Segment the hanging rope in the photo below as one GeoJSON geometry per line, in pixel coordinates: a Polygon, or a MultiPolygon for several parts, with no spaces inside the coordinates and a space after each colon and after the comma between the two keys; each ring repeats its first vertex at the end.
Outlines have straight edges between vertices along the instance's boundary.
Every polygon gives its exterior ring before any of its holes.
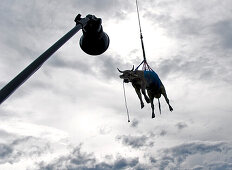
{"type": "Polygon", "coordinates": [[[126,95],[125,90],[124,81],[123,84],[123,89],[124,93],[125,105],[127,113],[128,118],[128,122],[130,122],[129,111],[127,105],[126,95]]]}

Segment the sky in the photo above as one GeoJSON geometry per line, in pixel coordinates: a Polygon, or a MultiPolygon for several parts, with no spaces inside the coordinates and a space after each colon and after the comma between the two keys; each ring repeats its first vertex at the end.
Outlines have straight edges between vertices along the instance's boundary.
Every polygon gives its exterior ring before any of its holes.
{"type": "Polygon", "coordinates": [[[84,17],[89,14],[102,18],[103,29],[110,36],[110,46],[106,52],[98,56],[91,56],[84,53],[79,47],[80,31],[63,46],[29,79],[8,98],[0,107],[0,169],[9,170],[15,169],[22,170],[69,170],[76,169],[85,170],[116,169],[141,170],[150,169],[154,170],[177,169],[205,170],[232,169],[232,105],[232,31],[232,0],[211,0],[207,1],[193,0],[147,0],[139,1],[139,7],[146,54],[149,65],[156,71],[165,86],[169,99],[174,111],[170,112],[164,98],[161,96],[162,115],[159,114],[158,102],[154,101],[156,117],[151,119],[151,108],[148,103],[141,110],[139,100],[131,84],[125,84],[127,100],[131,122],[128,124],[123,93],[123,85],[116,68],[123,70],[131,69],[133,65],[137,66],[143,60],[142,55],[135,1],[121,0],[52,0],[48,1],[42,0],[2,0],[0,6],[0,48],[1,52],[0,63],[0,87],[3,87],[21,71],[61,37],[75,26],[74,19],[79,12],[84,17]]]}

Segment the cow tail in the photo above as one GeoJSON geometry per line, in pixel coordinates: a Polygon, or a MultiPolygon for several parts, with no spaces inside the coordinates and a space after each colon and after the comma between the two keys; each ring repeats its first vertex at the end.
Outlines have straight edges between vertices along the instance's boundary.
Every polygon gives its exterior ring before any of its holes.
{"type": "Polygon", "coordinates": [[[159,97],[158,99],[159,109],[161,115],[161,107],[159,97]]]}

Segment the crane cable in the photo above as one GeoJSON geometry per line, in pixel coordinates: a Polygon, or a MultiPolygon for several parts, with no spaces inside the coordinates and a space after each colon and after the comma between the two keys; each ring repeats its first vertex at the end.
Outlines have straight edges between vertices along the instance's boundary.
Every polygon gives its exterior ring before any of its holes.
{"type": "Polygon", "coordinates": [[[144,47],[143,38],[142,32],[140,19],[139,10],[138,0],[136,0],[136,4],[137,12],[138,19],[140,32],[140,36],[142,48],[143,54],[144,62],[146,62],[146,58],[145,51],[144,47]]]}

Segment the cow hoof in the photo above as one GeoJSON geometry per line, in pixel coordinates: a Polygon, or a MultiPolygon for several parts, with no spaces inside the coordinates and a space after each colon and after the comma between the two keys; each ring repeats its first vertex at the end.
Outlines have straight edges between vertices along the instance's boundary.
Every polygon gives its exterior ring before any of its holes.
{"type": "Polygon", "coordinates": [[[155,114],[152,114],[152,118],[155,118],[155,114]]]}
{"type": "Polygon", "coordinates": [[[169,107],[169,108],[172,113],[173,109],[170,105],[169,107]]]}
{"type": "Polygon", "coordinates": [[[141,109],[144,108],[144,104],[142,102],[141,107],[141,109]]]}
{"type": "Polygon", "coordinates": [[[146,99],[146,102],[149,103],[150,103],[150,99],[146,99]]]}

